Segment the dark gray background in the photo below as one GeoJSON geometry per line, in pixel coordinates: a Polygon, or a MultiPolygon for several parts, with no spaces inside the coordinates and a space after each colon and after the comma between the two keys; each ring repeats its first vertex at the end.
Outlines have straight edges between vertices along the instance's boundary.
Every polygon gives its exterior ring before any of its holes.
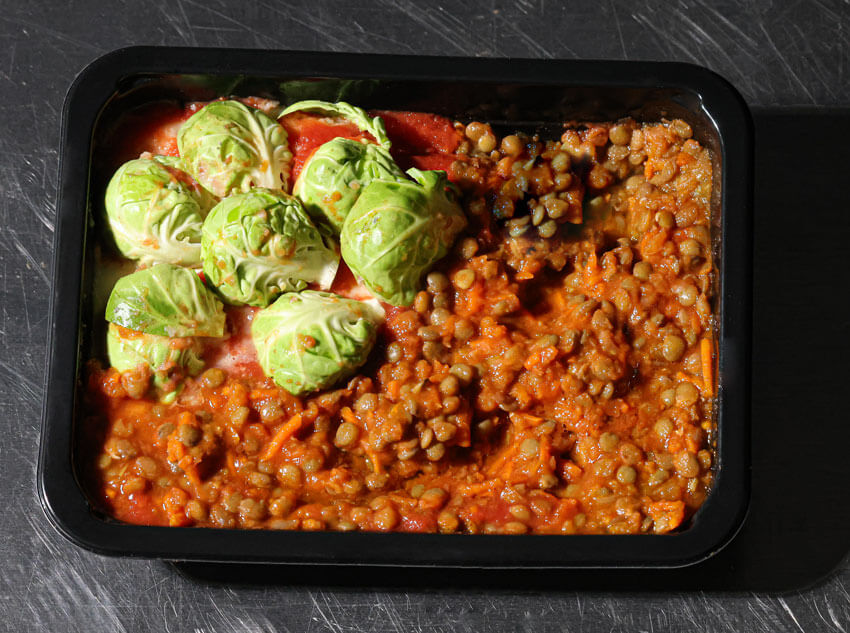
{"type": "Polygon", "coordinates": [[[604,1],[558,3],[550,1],[427,3],[402,0],[367,2],[232,2],[183,0],[100,3],[85,0],[40,7],[29,0],[4,0],[0,14],[0,262],[0,350],[0,483],[0,629],[15,631],[185,631],[236,633],[262,631],[724,631],[847,631],[850,627],[850,564],[845,560],[839,571],[810,589],[783,594],[653,593],[500,590],[394,590],[306,585],[263,587],[211,586],[184,578],[165,563],[101,558],[68,544],[47,524],[35,496],[35,474],[42,396],[61,105],[66,90],[75,74],[88,62],[111,49],[133,44],[185,45],[448,55],[675,60],[697,62],[720,72],[738,88],[751,106],[850,106],[850,3],[844,0],[818,2],[604,1]]]}

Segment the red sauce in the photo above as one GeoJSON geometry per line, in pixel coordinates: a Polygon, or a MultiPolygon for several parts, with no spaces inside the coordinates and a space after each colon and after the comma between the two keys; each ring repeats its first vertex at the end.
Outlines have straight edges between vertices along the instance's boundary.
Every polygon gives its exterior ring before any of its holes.
{"type": "Polygon", "coordinates": [[[388,137],[393,141],[393,153],[413,155],[436,154],[453,154],[462,140],[461,134],[454,127],[449,119],[435,114],[416,112],[408,112],[380,110],[369,112],[373,116],[380,116],[384,121],[388,137]]]}
{"type": "Polygon", "coordinates": [[[114,134],[114,138],[121,139],[120,151],[114,156],[118,164],[137,158],[144,152],[161,155],[178,156],[177,133],[182,123],[192,115],[197,108],[169,103],[156,103],[136,110],[125,117],[114,134]]]}
{"type": "Polygon", "coordinates": [[[205,349],[204,359],[208,366],[222,368],[229,373],[247,379],[265,381],[265,376],[257,360],[256,351],[251,336],[251,325],[257,309],[249,306],[230,307],[227,312],[227,329],[230,334],[226,339],[210,339],[205,349]]]}
{"type": "Polygon", "coordinates": [[[296,112],[285,116],[280,119],[281,125],[286,129],[292,154],[291,173],[290,181],[294,183],[298,176],[304,164],[316,149],[325,143],[339,137],[357,140],[373,140],[371,136],[360,130],[356,125],[346,122],[330,123],[328,119],[319,115],[300,112],[296,112]]]}

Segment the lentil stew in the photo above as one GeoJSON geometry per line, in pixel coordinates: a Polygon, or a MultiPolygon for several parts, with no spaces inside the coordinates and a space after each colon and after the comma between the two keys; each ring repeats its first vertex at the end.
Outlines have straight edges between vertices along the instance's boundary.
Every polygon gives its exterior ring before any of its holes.
{"type": "MultiPolygon", "coordinates": [[[[716,377],[715,269],[711,241],[712,158],[683,119],[654,121],[566,122],[560,135],[551,138],[515,129],[506,134],[483,121],[459,122],[428,113],[379,111],[393,144],[393,156],[402,168],[443,169],[459,190],[468,227],[425,280],[411,307],[385,307],[386,317],[368,363],[342,385],[298,398],[268,380],[258,364],[249,333],[255,307],[226,307],[228,337],[204,348],[205,372],[189,378],[175,403],[163,404],[148,392],[149,375],[140,370],[118,372],[95,357],[89,365],[82,471],[92,501],[115,519],[135,524],[240,528],[523,534],[616,534],[665,533],[681,528],[703,503],[713,483],[716,377]]],[[[176,156],[176,127],[199,107],[194,103],[145,112],[143,130],[114,152],[116,163],[144,152],[176,156]]],[[[300,114],[282,120],[289,134],[294,174],[318,145],[333,137],[362,138],[356,127],[300,114]]],[[[331,291],[361,299],[366,291],[343,265],[331,291]]]]}

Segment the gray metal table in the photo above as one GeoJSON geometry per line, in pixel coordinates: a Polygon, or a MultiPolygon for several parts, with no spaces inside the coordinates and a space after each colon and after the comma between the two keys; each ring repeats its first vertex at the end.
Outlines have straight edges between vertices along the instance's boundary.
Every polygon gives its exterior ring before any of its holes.
{"type": "MultiPolygon", "coordinates": [[[[0,291],[0,416],[0,499],[6,509],[0,516],[0,629],[12,631],[198,631],[209,632],[326,631],[765,631],[847,631],[850,626],[850,562],[811,588],[770,594],[747,590],[747,582],[729,585],[736,591],[676,591],[676,586],[626,584],[606,593],[593,581],[584,592],[581,575],[518,586],[462,586],[445,571],[446,585],[433,572],[426,586],[396,574],[404,589],[357,587],[358,579],[329,578],[301,570],[281,570],[281,581],[271,585],[211,584],[185,577],[166,563],[101,558],[66,543],[47,523],[35,496],[35,468],[41,410],[61,104],[70,80],[88,61],[112,49],[131,44],[192,45],[451,55],[678,60],[702,63],[729,78],[753,106],[850,106],[850,5],[846,0],[776,3],[651,2],[645,6],[623,1],[564,3],[527,0],[428,4],[406,0],[347,2],[301,1],[288,4],[183,0],[109,3],[81,0],[51,7],[21,0],[5,0],[0,20],[0,264],[3,273],[0,291]]],[[[782,200],[757,196],[756,281],[772,292],[782,292],[764,259],[782,250],[769,246],[782,238],[782,231],[759,231],[758,214],[782,200]]],[[[765,417],[794,404],[755,375],[754,408],[765,417]]],[[[783,113],[757,116],[757,133],[770,139],[781,127],[783,113]]],[[[845,312],[817,323],[821,329],[847,326],[845,312]]],[[[839,230],[848,228],[846,205],[833,216],[839,230]]],[[[833,539],[848,535],[847,523],[830,526],[833,539]]],[[[816,552],[819,533],[798,533],[816,552]]],[[[820,405],[823,413],[838,406],[840,393],[820,405]]],[[[847,477],[846,461],[824,472],[847,477]]],[[[846,268],[847,245],[834,259],[846,268]]],[[[848,439],[844,436],[815,438],[828,444],[848,439]]],[[[847,428],[846,414],[836,413],[834,423],[847,428]]],[[[845,125],[833,142],[850,141],[845,125]]],[[[839,372],[847,373],[844,361],[828,361],[839,372]]],[[[832,129],[830,120],[821,120],[822,134],[832,129]]],[[[834,392],[840,381],[825,385],[834,392]]],[[[797,158],[791,146],[788,161],[797,158]]]]}

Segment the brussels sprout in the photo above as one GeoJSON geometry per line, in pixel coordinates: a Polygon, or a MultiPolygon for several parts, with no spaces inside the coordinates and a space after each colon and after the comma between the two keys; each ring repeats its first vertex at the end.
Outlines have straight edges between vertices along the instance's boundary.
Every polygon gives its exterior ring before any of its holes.
{"type": "Polygon", "coordinates": [[[265,307],[284,291],[302,290],[311,282],[317,282],[321,288],[328,288],[333,280],[339,263],[338,252],[326,243],[324,237],[312,222],[297,199],[282,193],[264,189],[255,189],[247,193],[235,195],[223,200],[209,214],[204,224],[202,234],[202,256],[204,272],[209,283],[213,284],[227,301],[234,304],[246,304],[265,307]]]}
{"type": "Polygon", "coordinates": [[[292,80],[284,82],[279,85],[280,93],[284,101],[307,100],[329,100],[333,101],[346,100],[356,100],[361,99],[373,93],[380,83],[377,79],[325,79],[292,80]]]}
{"type": "Polygon", "coordinates": [[[365,188],[347,216],[341,234],[342,255],[344,260],[374,294],[392,305],[410,305],[421,286],[421,279],[439,259],[445,256],[457,236],[466,225],[466,219],[443,172],[418,170],[412,167],[407,173],[416,181],[401,182],[375,180],[365,188]]]}
{"type": "Polygon", "coordinates": [[[209,289],[205,287],[196,273],[188,269],[169,264],[159,264],[149,268],[140,270],[119,279],[115,285],[107,303],[106,318],[110,322],[135,331],[165,337],[187,337],[196,336],[219,337],[224,335],[225,316],[222,304],[209,289]]]}
{"type": "Polygon", "coordinates": [[[111,366],[121,372],[136,370],[143,365],[151,369],[154,386],[163,401],[168,402],[173,400],[182,387],[182,381],[185,376],[197,376],[202,370],[205,364],[201,358],[201,345],[197,338],[172,338],[139,332],[110,323],[107,335],[107,350],[111,366]]]}
{"type": "Polygon", "coordinates": [[[106,190],[105,203],[107,218],[117,246],[123,255],[146,264],[161,262],[189,266],[200,265],[200,235],[204,217],[215,202],[213,197],[183,172],[179,158],[145,155],[122,165],[113,176],[106,190]]]}
{"type": "Polygon", "coordinates": [[[216,101],[208,104],[189,118],[180,128],[177,139],[179,152],[189,171],[199,183],[219,197],[224,197],[236,192],[244,192],[253,187],[263,187],[278,190],[286,189],[291,155],[288,146],[286,131],[278,122],[261,111],[236,101],[216,101]]]}
{"type": "Polygon", "coordinates": [[[348,120],[364,131],[372,135],[380,146],[389,149],[391,145],[383,120],[379,117],[370,118],[364,110],[343,101],[333,103],[316,100],[306,100],[294,103],[288,106],[282,111],[281,116],[299,111],[320,113],[327,116],[340,117],[348,120]]]}
{"type": "Polygon", "coordinates": [[[269,307],[256,313],[252,325],[252,336],[260,364],[264,371],[276,384],[294,395],[299,395],[331,386],[343,378],[350,375],[365,362],[376,338],[376,327],[379,317],[373,307],[366,303],[341,297],[328,293],[308,290],[300,293],[288,293],[281,296],[269,307]]]}
{"type": "Polygon", "coordinates": [[[320,146],[305,164],[294,186],[293,194],[301,200],[306,210],[317,222],[330,225],[334,233],[338,234],[349,211],[364,188],[375,179],[406,181],[406,176],[396,164],[386,149],[376,145],[343,138],[337,138],[320,146]]]}

